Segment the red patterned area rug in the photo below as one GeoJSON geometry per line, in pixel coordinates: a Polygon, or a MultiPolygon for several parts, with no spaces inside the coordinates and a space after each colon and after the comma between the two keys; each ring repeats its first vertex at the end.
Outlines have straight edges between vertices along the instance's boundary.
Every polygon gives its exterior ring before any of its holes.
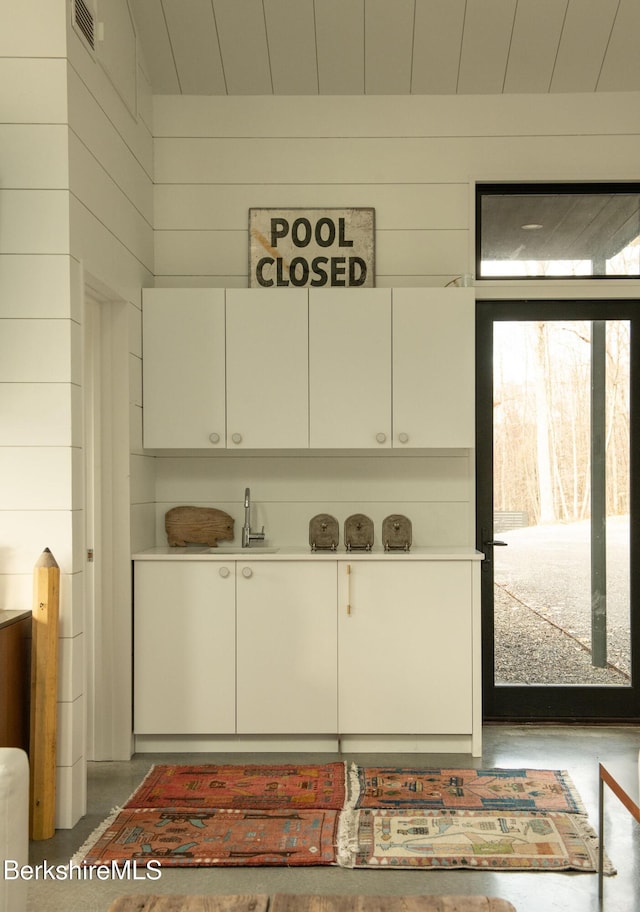
{"type": "Polygon", "coordinates": [[[337,863],[335,847],[338,812],[334,810],[190,810],[169,810],[158,808],[129,808],[119,812],[112,821],[107,822],[103,831],[88,848],[84,847],[73,859],[74,863],[90,866],[119,865],[135,862],[142,867],[156,861],[161,867],[257,865],[300,866],[309,865],[329,865],[337,863]]]}
{"type": "MultiPolygon", "coordinates": [[[[447,810],[443,811],[397,809],[367,809],[352,812],[353,816],[343,820],[339,863],[346,867],[385,869],[464,869],[507,871],[527,870],[544,871],[575,870],[593,873],[597,868],[597,845],[596,834],[582,815],[537,812],[515,812],[511,813],[447,810]]],[[[608,861],[605,873],[614,873],[608,861]]]]}
{"type": "Polygon", "coordinates": [[[567,771],[558,770],[510,769],[431,769],[380,767],[353,767],[351,771],[352,793],[351,806],[371,808],[413,808],[516,811],[551,811],[585,815],[586,811],[578,793],[567,771]]]}
{"type": "MultiPolygon", "coordinates": [[[[553,770],[429,769],[351,766],[348,778],[345,762],[322,764],[155,765],[123,808],[117,808],[72,859],[74,864],[90,866],[156,863],[160,867],[265,865],[278,866],[333,865],[370,869],[459,868],[504,870],[596,870],[597,844],[580,799],[567,773],[553,770]]],[[[604,873],[614,873],[608,861],[604,873]]]]}
{"type": "Polygon", "coordinates": [[[346,797],[346,765],[343,761],[325,764],[269,765],[158,765],[153,767],[141,785],[125,804],[125,808],[175,808],[298,809],[343,809],[346,797]]]}

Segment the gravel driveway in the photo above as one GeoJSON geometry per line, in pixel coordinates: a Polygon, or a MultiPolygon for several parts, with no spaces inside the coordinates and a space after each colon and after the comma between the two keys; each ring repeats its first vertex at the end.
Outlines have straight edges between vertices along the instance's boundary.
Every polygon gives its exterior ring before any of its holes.
{"type": "Polygon", "coordinates": [[[496,683],[585,684],[628,685],[630,670],[629,617],[629,517],[615,517],[607,523],[607,657],[610,668],[593,668],[591,661],[590,522],[534,526],[501,533],[496,537],[508,543],[508,548],[494,548],[495,578],[496,683]]]}

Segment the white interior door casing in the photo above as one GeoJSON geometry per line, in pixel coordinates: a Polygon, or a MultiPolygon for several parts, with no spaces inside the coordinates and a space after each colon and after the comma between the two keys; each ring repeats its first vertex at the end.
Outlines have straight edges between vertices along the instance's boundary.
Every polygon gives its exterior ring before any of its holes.
{"type": "Polygon", "coordinates": [[[88,663],[83,671],[87,692],[86,708],[87,756],[94,760],[130,759],[131,751],[131,673],[114,674],[113,669],[130,667],[131,657],[131,516],[129,394],[129,305],[104,289],[99,292],[88,279],[84,289],[84,369],[83,374],[85,470],[85,494],[87,509],[84,547],[93,551],[93,560],[85,562],[85,614],[88,663]]]}
{"type": "MultiPolygon", "coordinates": [[[[100,408],[101,394],[101,359],[100,304],[85,293],[84,308],[84,371],[83,382],[85,482],[85,541],[88,559],[89,551],[102,555],[100,495],[102,487],[101,470],[102,461],[101,418],[100,408]]],[[[85,665],[86,695],[87,757],[91,760],[96,759],[101,755],[100,710],[97,699],[100,688],[100,678],[102,671],[102,659],[100,647],[102,640],[100,628],[102,585],[101,580],[102,560],[87,560],[85,564],[84,583],[84,630],[87,646],[87,660],[85,665]]]]}

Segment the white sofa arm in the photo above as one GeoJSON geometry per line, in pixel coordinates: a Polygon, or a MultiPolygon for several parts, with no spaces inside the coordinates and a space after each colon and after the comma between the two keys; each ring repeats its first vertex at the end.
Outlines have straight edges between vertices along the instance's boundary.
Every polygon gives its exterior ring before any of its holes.
{"type": "Polygon", "coordinates": [[[0,748],[0,861],[2,868],[0,875],[0,912],[22,912],[26,909],[27,889],[27,881],[15,875],[23,865],[28,864],[29,835],[29,769],[27,754],[18,748],[0,748]]]}

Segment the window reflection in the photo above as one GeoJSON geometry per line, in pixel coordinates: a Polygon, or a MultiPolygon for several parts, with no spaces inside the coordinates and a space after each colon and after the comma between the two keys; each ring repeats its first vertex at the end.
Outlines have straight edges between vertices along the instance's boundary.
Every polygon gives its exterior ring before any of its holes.
{"type": "Polygon", "coordinates": [[[640,184],[603,184],[535,185],[478,185],[477,190],[477,278],[509,278],[640,277],[640,184]]]}

